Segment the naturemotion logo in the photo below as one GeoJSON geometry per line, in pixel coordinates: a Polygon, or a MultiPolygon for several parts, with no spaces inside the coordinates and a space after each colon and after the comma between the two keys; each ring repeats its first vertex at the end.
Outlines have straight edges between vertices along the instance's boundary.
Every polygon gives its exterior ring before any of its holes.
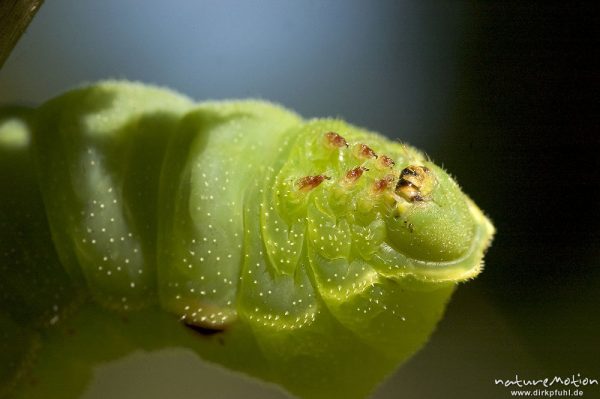
{"type": "Polygon", "coordinates": [[[516,374],[514,378],[504,379],[494,379],[494,384],[514,389],[510,391],[510,396],[545,397],[580,397],[584,396],[584,391],[579,389],[580,388],[599,385],[598,379],[594,378],[589,378],[578,373],[567,376],[557,376],[534,379],[523,378],[516,374]],[[524,389],[515,389],[513,388],[526,388],[524,389]]]}

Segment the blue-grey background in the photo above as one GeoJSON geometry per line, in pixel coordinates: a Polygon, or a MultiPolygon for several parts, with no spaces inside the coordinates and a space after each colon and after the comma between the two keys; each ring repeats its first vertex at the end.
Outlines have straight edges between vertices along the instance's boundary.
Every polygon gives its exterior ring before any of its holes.
{"type": "MultiPolygon", "coordinates": [[[[493,219],[499,231],[481,277],[460,287],[428,346],[402,367],[377,392],[375,398],[508,398],[508,390],[494,385],[494,378],[535,378],[577,374],[600,379],[600,269],[599,174],[598,71],[589,61],[598,48],[598,14],[593,6],[537,2],[383,1],[216,1],[79,1],[53,0],[45,3],[0,73],[0,103],[37,104],[73,86],[106,78],[123,78],[164,85],[200,99],[258,97],[282,103],[305,116],[336,116],[421,147],[454,174],[465,190],[493,219]]],[[[99,371],[85,398],[165,398],[282,398],[282,393],[202,364],[189,355],[175,352],[135,356],[99,371]]],[[[600,388],[584,388],[585,397],[600,397],[600,388]]]]}
{"type": "Polygon", "coordinates": [[[429,4],[418,1],[279,1],[275,0],[235,1],[204,0],[200,1],[55,1],[44,5],[0,74],[0,101],[22,100],[28,102],[41,102],[76,84],[112,77],[138,80],[165,85],[199,99],[259,97],[282,103],[306,116],[341,116],[354,122],[390,134],[424,143],[434,138],[447,122],[457,87],[456,73],[458,44],[464,32],[465,7],[460,4],[429,4]]]}

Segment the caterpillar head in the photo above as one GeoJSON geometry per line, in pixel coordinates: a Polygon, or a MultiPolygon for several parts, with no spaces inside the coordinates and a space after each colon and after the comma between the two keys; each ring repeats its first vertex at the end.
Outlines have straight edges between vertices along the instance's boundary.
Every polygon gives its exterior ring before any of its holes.
{"type": "Polygon", "coordinates": [[[494,228],[471,200],[466,197],[452,178],[415,149],[335,120],[322,120],[308,123],[300,134],[288,159],[278,175],[273,189],[277,208],[287,222],[306,221],[307,244],[316,253],[325,259],[363,259],[381,275],[398,280],[411,275],[417,280],[434,282],[459,281],[475,276],[480,271],[482,254],[489,243],[494,228]]]}

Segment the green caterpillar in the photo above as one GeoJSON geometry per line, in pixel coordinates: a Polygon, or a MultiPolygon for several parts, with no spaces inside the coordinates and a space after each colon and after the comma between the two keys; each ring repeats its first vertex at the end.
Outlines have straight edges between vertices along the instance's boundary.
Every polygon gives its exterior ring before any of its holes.
{"type": "Polygon", "coordinates": [[[335,119],[302,120],[298,115],[276,105],[259,101],[197,102],[168,90],[130,82],[109,81],[67,92],[36,109],[6,108],[0,114],[0,396],[23,398],[77,397],[83,390],[94,365],[139,349],[153,350],[169,346],[185,346],[210,361],[280,385],[297,396],[308,398],[359,398],[368,395],[380,381],[427,341],[457,283],[474,277],[480,272],[484,250],[488,247],[495,228],[449,175],[416,150],[335,119]]]}

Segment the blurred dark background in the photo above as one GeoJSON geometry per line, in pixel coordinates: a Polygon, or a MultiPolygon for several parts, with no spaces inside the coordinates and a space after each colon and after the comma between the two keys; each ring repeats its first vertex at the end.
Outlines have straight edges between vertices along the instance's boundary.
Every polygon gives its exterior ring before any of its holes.
{"type": "MultiPolygon", "coordinates": [[[[62,1],[46,2],[0,74],[0,103],[16,102],[36,104],[72,86],[109,77],[128,78],[172,87],[197,99],[256,97],[277,101],[307,116],[337,116],[425,149],[434,160],[448,169],[481,208],[490,215],[498,231],[483,274],[473,281],[460,286],[431,342],[380,388],[375,398],[510,398],[508,390],[494,385],[494,378],[533,378],[577,375],[600,379],[600,225],[598,185],[600,181],[599,70],[592,60],[598,56],[600,19],[597,4],[568,2],[316,1],[291,2],[265,1],[74,2],[62,1]]],[[[242,380],[238,391],[223,377],[199,380],[187,358],[178,372],[162,360],[144,359],[130,372],[103,370],[86,398],[106,397],[101,379],[148,387],[147,362],[161,362],[172,374],[168,393],[186,398],[198,383],[219,397],[234,397],[238,392],[250,397],[282,397],[242,380]]],[[[132,393],[112,385],[122,398],[140,396],[140,391],[132,393]]],[[[600,387],[584,389],[585,397],[600,397],[600,387]]]]}

